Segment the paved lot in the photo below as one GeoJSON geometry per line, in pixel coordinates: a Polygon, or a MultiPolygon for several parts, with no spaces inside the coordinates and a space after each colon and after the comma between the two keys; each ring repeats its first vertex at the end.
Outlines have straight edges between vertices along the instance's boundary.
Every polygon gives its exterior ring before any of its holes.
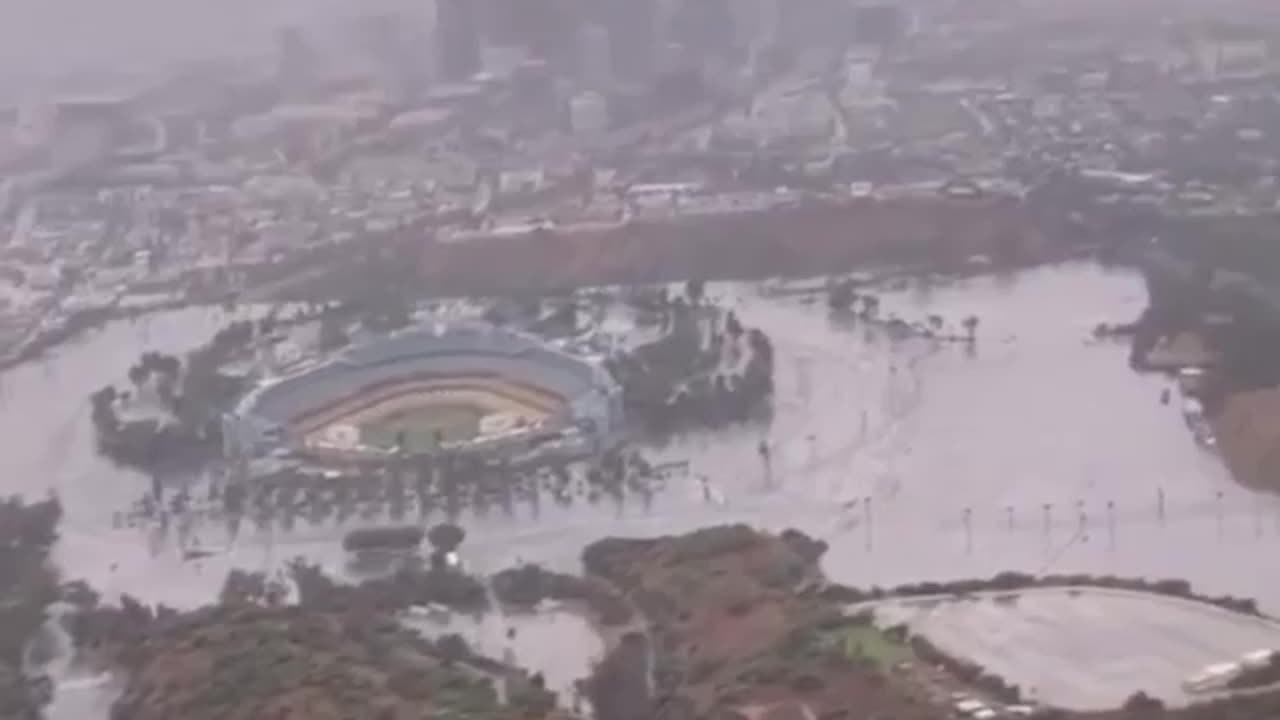
{"type": "Polygon", "coordinates": [[[1249,650],[1280,648],[1280,624],[1169,598],[1105,591],[1056,589],[1030,591],[1011,598],[986,597],[964,600],[901,601],[877,608],[878,617],[885,622],[905,622],[949,653],[969,658],[1022,687],[1038,702],[1078,710],[1098,710],[1117,706],[1138,689],[1176,706],[1191,701],[1180,687],[1184,679],[1210,663],[1234,661],[1249,650]]]}

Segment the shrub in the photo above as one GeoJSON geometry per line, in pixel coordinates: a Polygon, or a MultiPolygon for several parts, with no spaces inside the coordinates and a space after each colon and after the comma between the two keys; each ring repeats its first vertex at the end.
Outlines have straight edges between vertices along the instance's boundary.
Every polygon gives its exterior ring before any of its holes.
{"type": "Polygon", "coordinates": [[[833,583],[825,586],[820,592],[820,597],[827,602],[849,604],[866,601],[870,598],[867,592],[857,588],[837,583],[833,583]]]}
{"type": "Polygon", "coordinates": [[[1158,714],[1164,710],[1164,706],[1163,702],[1146,694],[1144,691],[1138,691],[1131,695],[1125,702],[1122,707],[1126,714],[1144,716],[1158,714]]]}
{"type": "Polygon", "coordinates": [[[742,616],[750,613],[756,604],[754,599],[750,597],[741,597],[730,602],[726,609],[727,613],[733,616],[742,616]]]}
{"type": "Polygon", "coordinates": [[[449,661],[460,661],[469,658],[472,654],[468,643],[460,634],[450,633],[439,637],[435,643],[437,652],[442,660],[449,661]]]}
{"type": "Polygon", "coordinates": [[[827,543],[823,541],[814,539],[795,529],[786,529],[779,535],[780,539],[801,558],[809,563],[816,563],[828,549],[827,543]]]}
{"type": "Polygon", "coordinates": [[[700,683],[705,681],[717,672],[723,665],[723,661],[718,659],[710,658],[704,658],[694,663],[689,672],[688,679],[690,683],[700,683]]]}
{"type": "Polygon", "coordinates": [[[794,676],[791,678],[788,684],[791,689],[797,693],[808,694],[819,692],[825,688],[825,681],[821,678],[813,674],[805,673],[794,676]]]}

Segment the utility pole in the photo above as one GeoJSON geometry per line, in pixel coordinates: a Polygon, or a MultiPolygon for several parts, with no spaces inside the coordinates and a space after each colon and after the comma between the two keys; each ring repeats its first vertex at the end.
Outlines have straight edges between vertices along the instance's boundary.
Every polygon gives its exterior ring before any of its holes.
{"type": "Polygon", "coordinates": [[[1110,549],[1114,551],[1116,547],[1116,529],[1115,504],[1113,500],[1108,500],[1106,505],[1109,542],[1110,549]]]}
{"type": "Polygon", "coordinates": [[[1044,550],[1047,554],[1052,551],[1052,503],[1046,503],[1042,505],[1042,535],[1044,550]]]}
{"type": "Polygon", "coordinates": [[[872,548],[873,538],[872,515],[872,498],[868,496],[863,497],[864,515],[865,539],[865,549],[869,552],[872,548]]]}
{"type": "Polygon", "coordinates": [[[1224,493],[1220,489],[1216,494],[1215,512],[1216,516],[1216,531],[1219,538],[1223,537],[1224,531],[1224,522],[1223,507],[1224,493]]]}

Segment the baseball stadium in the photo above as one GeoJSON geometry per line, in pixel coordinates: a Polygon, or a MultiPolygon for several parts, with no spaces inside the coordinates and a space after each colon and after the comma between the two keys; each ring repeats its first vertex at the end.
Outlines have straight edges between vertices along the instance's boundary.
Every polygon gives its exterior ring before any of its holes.
{"type": "Polygon", "coordinates": [[[591,361],[561,351],[532,336],[477,323],[413,329],[356,346],[295,373],[258,385],[224,421],[224,440],[229,456],[244,458],[286,455],[317,461],[354,461],[431,454],[443,451],[524,454],[548,447],[570,455],[600,450],[621,430],[621,391],[607,371],[591,361]]]}

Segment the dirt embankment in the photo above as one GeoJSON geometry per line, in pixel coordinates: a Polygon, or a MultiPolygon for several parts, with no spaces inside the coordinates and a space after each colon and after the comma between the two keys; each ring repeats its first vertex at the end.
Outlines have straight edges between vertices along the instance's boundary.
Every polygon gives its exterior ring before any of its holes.
{"type": "Polygon", "coordinates": [[[17,498],[0,500],[0,718],[20,720],[40,718],[42,705],[50,698],[51,684],[48,678],[33,672],[32,662],[38,653],[32,651],[46,619],[46,608],[58,595],[57,574],[50,562],[50,550],[55,541],[62,510],[56,499],[28,504],[17,498]]]}
{"type": "Polygon", "coordinates": [[[1272,491],[1280,491],[1280,388],[1268,388],[1232,394],[1225,399],[1221,409],[1212,422],[1219,448],[1233,475],[1240,482],[1249,486],[1272,491]]]}
{"type": "MultiPolygon", "coordinates": [[[[624,675],[607,658],[593,679],[591,692],[600,720],[637,717],[665,720],[701,718],[819,718],[892,717],[904,720],[945,717],[945,709],[929,702],[892,664],[910,652],[903,645],[894,646],[872,627],[859,627],[858,642],[875,647],[862,654],[846,642],[850,629],[837,606],[818,595],[822,583],[816,564],[826,545],[791,531],[780,536],[766,535],[742,526],[725,526],[658,540],[604,540],[589,547],[583,558],[589,572],[615,583],[641,610],[649,622],[649,646],[653,649],[651,693],[636,690],[637,674],[624,675]],[[621,693],[650,702],[649,708],[612,709],[606,700],[621,693]]],[[[637,641],[627,651],[632,658],[642,648],[637,641]]]]}
{"type": "Polygon", "coordinates": [[[1002,264],[1016,265],[1043,260],[1047,244],[1025,205],[1007,197],[954,200],[935,196],[886,200],[815,200],[789,206],[737,212],[634,221],[614,227],[579,231],[568,229],[540,230],[513,236],[487,236],[456,242],[437,241],[426,244],[419,261],[423,290],[432,294],[471,294],[555,290],[593,285],[664,282],[692,279],[719,280],[827,274],[848,271],[871,263],[924,263],[941,268],[958,267],[973,255],[985,255],[1002,264]]]}
{"type": "Polygon", "coordinates": [[[470,665],[465,645],[451,649],[443,643],[428,643],[402,627],[391,617],[372,612],[320,612],[306,609],[244,606],[212,608],[157,620],[141,640],[121,649],[121,657],[129,676],[128,688],[112,710],[112,716],[140,720],[208,719],[245,720],[300,718],[311,720],[415,720],[426,717],[480,717],[501,720],[554,717],[553,701],[546,693],[534,692],[526,703],[520,689],[508,686],[508,704],[501,703],[490,679],[470,665]]]}

